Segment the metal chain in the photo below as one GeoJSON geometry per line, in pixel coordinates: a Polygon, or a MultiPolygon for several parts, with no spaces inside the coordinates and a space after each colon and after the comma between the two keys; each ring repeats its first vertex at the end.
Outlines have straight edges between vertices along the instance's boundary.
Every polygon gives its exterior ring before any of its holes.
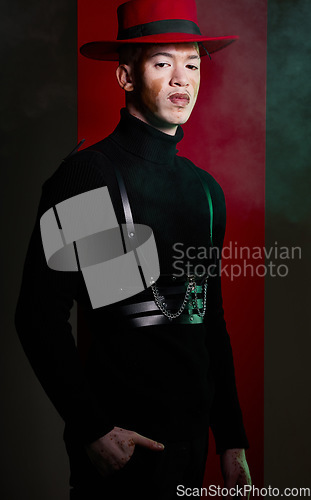
{"type": "Polygon", "coordinates": [[[207,281],[208,277],[205,279],[204,288],[203,305],[203,309],[202,313],[199,309],[197,293],[197,287],[194,276],[189,276],[189,281],[185,295],[184,299],[179,309],[174,313],[167,310],[165,306],[165,300],[164,296],[160,295],[158,289],[155,284],[151,286],[154,297],[155,302],[157,306],[165,316],[172,320],[180,316],[184,310],[189,300],[189,296],[193,290],[195,295],[194,301],[199,316],[203,318],[205,314],[206,310],[206,305],[207,285],[208,285],[207,281]]]}
{"type": "Polygon", "coordinates": [[[207,292],[207,288],[208,284],[207,281],[207,277],[204,284],[203,307],[203,311],[201,312],[198,305],[197,289],[197,285],[195,285],[194,294],[195,294],[195,298],[194,300],[195,304],[194,304],[197,310],[197,314],[202,318],[204,318],[206,310],[207,300],[207,296],[206,298],[207,292]]]}

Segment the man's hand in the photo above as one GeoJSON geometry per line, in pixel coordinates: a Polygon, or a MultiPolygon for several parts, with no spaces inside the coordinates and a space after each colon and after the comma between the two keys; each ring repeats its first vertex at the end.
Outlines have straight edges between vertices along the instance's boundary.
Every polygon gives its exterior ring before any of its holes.
{"type": "MultiPolygon", "coordinates": [[[[224,480],[224,486],[230,490],[230,488],[234,488],[237,486],[242,488],[246,485],[251,485],[251,478],[248,465],[246,460],[245,453],[245,449],[228,449],[220,456],[221,468],[222,473],[224,480]]],[[[247,493],[246,498],[249,499],[251,493],[247,493]]]]}
{"type": "Polygon", "coordinates": [[[136,445],[148,448],[149,450],[159,451],[164,449],[164,445],[143,436],[135,432],[124,429],[115,426],[114,429],[107,434],[85,447],[88,456],[93,464],[101,475],[105,477],[113,472],[122,468],[129,461],[133,454],[136,445]]]}

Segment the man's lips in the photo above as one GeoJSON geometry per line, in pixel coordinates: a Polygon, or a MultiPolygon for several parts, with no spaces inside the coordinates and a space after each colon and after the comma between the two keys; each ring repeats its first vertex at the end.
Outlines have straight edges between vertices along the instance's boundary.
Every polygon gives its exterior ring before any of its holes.
{"type": "Polygon", "coordinates": [[[184,106],[188,105],[190,101],[190,97],[188,94],[184,93],[175,93],[171,95],[168,98],[172,103],[178,106],[184,106]]]}

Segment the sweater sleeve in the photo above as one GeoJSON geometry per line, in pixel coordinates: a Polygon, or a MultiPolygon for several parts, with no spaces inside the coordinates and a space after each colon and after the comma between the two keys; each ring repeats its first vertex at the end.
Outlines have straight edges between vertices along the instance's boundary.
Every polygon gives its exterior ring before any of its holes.
{"type": "Polygon", "coordinates": [[[211,362],[211,367],[215,390],[210,417],[210,424],[216,443],[216,453],[221,453],[230,448],[248,448],[249,446],[244,427],[236,386],[233,357],[230,339],[227,331],[223,307],[220,270],[221,266],[221,252],[225,233],[226,213],[224,194],[219,185],[210,179],[212,196],[214,209],[213,238],[215,264],[213,276],[209,278],[207,300],[208,308],[204,320],[207,330],[207,344],[211,362]]]}
{"type": "Polygon", "coordinates": [[[110,422],[108,413],[102,414],[98,410],[97,397],[89,386],[79,356],[69,321],[71,308],[78,295],[81,284],[81,277],[79,272],[63,272],[50,269],[46,263],[40,231],[40,219],[44,212],[60,201],[67,199],[76,194],[93,189],[104,183],[96,167],[92,168],[88,162],[75,160],[62,165],[43,187],[37,218],[30,241],[25,262],[20,293],[15,314],[15,323],[17,332],[25,352],[38,379],[60,415],[73,431],[76,438],[84,442],[91,442],[110,431],[114,425],[110,422]]]}

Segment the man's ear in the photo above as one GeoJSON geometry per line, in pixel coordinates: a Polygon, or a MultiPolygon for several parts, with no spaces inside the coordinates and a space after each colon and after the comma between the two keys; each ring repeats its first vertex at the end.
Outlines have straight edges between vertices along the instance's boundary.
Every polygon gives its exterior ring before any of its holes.
{"type": "Polygon", "coordinates": [[[122,64],[117,67],[116,74],[117,80],[121,88],[128,92],[132,92],[134,89],[134,85],[133,81],[132,70],[130,66],[125,64],[122,64]]]}

